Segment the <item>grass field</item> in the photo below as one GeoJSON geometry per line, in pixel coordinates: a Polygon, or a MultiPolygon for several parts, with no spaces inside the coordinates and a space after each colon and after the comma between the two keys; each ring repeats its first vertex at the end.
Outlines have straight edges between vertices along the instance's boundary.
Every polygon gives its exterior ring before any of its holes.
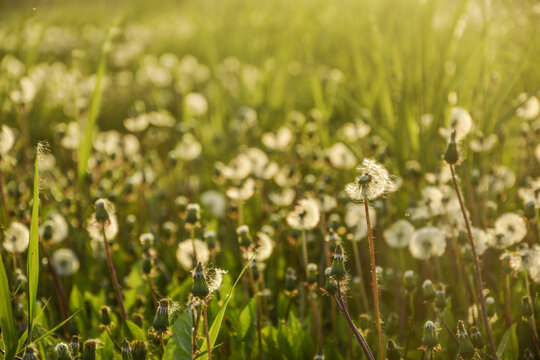
{"type": "Polygon", "coordinates": [[[540,358],[538,323],[540,312],[540,40],[540,5],[537,1],[475,0],[197,1],[136,1],[109,2],[7,1],[0,6],[0,348],[5,359],[313,359],[487,359],[530,360],[540,358]]]}

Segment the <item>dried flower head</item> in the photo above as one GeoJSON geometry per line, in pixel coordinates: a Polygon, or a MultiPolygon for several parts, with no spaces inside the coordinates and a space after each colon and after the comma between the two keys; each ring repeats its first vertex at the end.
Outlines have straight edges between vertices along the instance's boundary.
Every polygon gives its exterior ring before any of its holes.
{"type": "Polygon", "coordinates": [[[373,159],[366,158],[357,169],[361,175],[355,178],[355,181],[346,185],[345,190],[346,194],[352,201],[361,202],[368,200],[373,200],[382,196],[388,193],[394,192],[398,188],[393,178],[385,167],[373,159]]]}
{"type": "Polygon", "coordinates": [[[313,199],[301,199],[295,209],[288,214],[286,219],[288,224],[294,229],[299,230],[307,230],[312,229],[318,225],[320,218],[320,213],[317,201],[313,199]]]}

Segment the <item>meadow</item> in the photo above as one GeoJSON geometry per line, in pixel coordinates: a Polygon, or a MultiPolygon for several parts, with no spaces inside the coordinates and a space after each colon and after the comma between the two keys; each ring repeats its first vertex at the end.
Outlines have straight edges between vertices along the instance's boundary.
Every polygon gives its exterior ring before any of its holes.
{"type": "Polygon", "coordinates": [[[438,359],[539,360],[540,271],[540,2],[529,0],[446,0],[150,1],[7,1],[0,3],[0,357],[9,360],[103,360],[310,359],[427,360],[438,359]]]}

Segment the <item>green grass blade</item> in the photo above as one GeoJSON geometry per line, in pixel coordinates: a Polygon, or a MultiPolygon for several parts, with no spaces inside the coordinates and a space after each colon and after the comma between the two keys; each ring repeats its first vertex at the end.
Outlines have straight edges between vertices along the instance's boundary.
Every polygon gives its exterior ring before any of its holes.
{"type": "MultiPolygon", "coordinates": [[[[244,273],[251,262],[253,257],[247,262],[240,274],[233,285],[230,292],[227,297],[225,302],[217,314],[213,322],[209,331],[210,345],[210,350],[212,350],[220,330],[225,313],[229,302],[232,297],[235,288],[244,273]]],[[[206,351],[208,346],[207,346],[206,339],[200,349],[201,355],[195,359],[202,360],[208,360],[208,354],[206,351]]]]}
{"type": "Polygon", "coordinates": [[[82,308],[81,308],[53,328],[49,330],[45,333],[34,340],[34,343],[38,343],[40,341],[44,339],[53,333],[65,324],[72,319],[81,311],[82,311],[82,308]]]}
{"type": "Polygon", "coordinates": [[[7,276],[1,254],[0,255],[0,327],[2,330],[3,341],[5,345],[5,360],[12,360],[15,356],[17,348],[17,341],[18,343],[17,334],[15,328],[12,307],[11,302],[11,298],[7,276]]]}
{"type": "Polygon", "coordinates": [[[92,93],[88,115],[84,129],[83,136],[79,144],[77,157],[78,163],[78,167],[77,171],[79,188],[81,186],[84,179],[84,175],[87,170],[88,162],[91,153],[93,136],[95,127],[100,110],[102,91],[102,82],[106,69],[106,58],[110,45],[111,31],[109,31],[102,46],[102,51],[96,75],[95,85],[92,93]]]}
{"type": "Polygon", "coordinates": [[[33,200],[31,220],[30,231],[30,238],[27,257],[26,269],[28,281],[28,330],[28,341],[31,342],[32,336],[32,332],[37,311],[37,292],[39,276],[39,191],[39,159],[43,151],[44,147],[43,143],[38,143],[35,164],[34,184],[33,195],[33,200]]]}

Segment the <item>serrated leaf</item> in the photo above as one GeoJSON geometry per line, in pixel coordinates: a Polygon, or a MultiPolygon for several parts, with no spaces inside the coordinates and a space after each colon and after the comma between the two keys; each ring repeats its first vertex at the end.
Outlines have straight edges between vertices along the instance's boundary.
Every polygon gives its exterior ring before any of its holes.
{"type": "Polygon", "coordinates": [[[125,322],[127,329],[127,331],[132,339],[141,340],[146,340],[146,332],[130,320],[126,320],[125,322]]]}

